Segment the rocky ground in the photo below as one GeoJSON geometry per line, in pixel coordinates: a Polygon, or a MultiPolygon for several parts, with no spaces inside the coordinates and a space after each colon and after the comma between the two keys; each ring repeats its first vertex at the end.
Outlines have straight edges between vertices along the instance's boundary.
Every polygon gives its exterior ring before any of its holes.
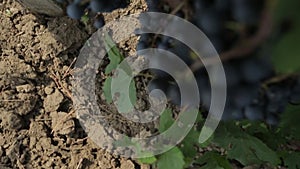
{"type": "MultiPolygon", "coordinates": [[[[101,149],[89,139],[76,118],[72,104],[71,88],[70,83],[72,66],[73,60],[77,57],[82,46],[95,30],[87,24],[64,17],[50,17],[32,14],[15,1],[5,0],[0,5],[0,126],[0,169],[13,168],[55,168],[59,169],[68,168],[86,168],[113,169],[120,168],[127,169],[140,168],[147,169],[149,166],[138,164],[135,160],[120,158],[117,156],[112,155],[101,149]]],[[[135,0],[130,4],[128,8],[117,10],[105,16],[106,21],[110,21],[123,15],[140,12],[145,10],[145,2],[141,0],[135,0]]],[[[136,43],[136,39],[125,44],[129,53],[136,43]],[[128,46],[130,43],[132,47],[128,46]]]]}

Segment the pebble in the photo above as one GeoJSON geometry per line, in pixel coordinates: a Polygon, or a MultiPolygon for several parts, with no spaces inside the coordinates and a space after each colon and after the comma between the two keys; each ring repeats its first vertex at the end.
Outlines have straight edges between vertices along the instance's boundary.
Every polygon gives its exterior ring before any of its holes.
{"type": "Polygon", "coordinates": [[[44,92],[45,90],[45,94],[49,95],[53,93],[54,89],[51,87],[47,86],[46,88],[45,86],[44,92]]]}

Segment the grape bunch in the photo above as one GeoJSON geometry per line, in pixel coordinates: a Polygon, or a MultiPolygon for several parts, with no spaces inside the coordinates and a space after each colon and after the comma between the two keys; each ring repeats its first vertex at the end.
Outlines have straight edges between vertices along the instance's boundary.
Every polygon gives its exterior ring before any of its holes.
{"type": "MultiPolygon", "coordinates": [[[[246,119],[256,121],[264,121],[270,125],[277,125],[281,114],[289,103],[294,104],[300,104],[300,78],[297,80],[287,80],[279,83],[264,85],[265,81],[277,76],[269,60],[269,56],[260,53],[256,48],[249,56],[229,60],[223,63],[227,84],[227,98],[222,120],[226,121],[231,120],[239,120],[246,119]]],[[[237,46],[243,38],[252,36],[258,28],[263,10],[265,6],[264,1],[258,0],[189,0],[189,7],[192,11],[192,16],[187,19],[206,34],[219,54],[230,50],[237,46]]],[[[135,50],[139,51],[148,48],[157,48],[169,51],[175,54],[190,67],[196,60],[192,55],[191,49],[177,40],[172,38],[160,35],[142,34],[135,50]]],[[[179,88],[173,78],[166,72],[150,68],[150,72],[154,75],[154,79],[148,83],[148,92],[154,89],[159,89],[163,91],[170,102],[176,105],[180,105],[181,98],[179,88]]],[[[211,88],[206,70],[203,68],[194,71],[199,91],[201,109],[208,110],[210,106],[211,98],[211,88]]],[[[148,10],[152,12],[160,12],[171,13],[169,9],[164,7],[164,3],[154,0],[147,0],[148,10]]],[[[181,10],[176,13],[177,16],[186,18],[185,13],[181,10]]],[[[158,62],[155,64],[162,64],[158,62]]]]}
{"type": "Polygon", "coordinates": [[[81,19],[82,16],[88,11],[89,17],[94,18],[94,25],[96,28],[100,28],[105,25],[103,17],[95,17],[98,13],[107,12],[111,12],[116,9],[126,7],[128,4],[126,0],[109,0],[111,1],[103,0],[92,0],[88,1],[80,0],[74,0],[73,2],[69,3],[68,3],[64,0],[57,0],[57,2],[64,4],[67,4],[67,5],[66,10],[67,15],[71,18],[76,19],[81,19]]]}

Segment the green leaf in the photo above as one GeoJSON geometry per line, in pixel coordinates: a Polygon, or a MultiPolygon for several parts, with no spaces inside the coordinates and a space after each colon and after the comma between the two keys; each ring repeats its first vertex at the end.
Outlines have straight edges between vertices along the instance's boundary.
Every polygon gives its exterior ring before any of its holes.
{"type": "Polygon", "coordinates": [[[106,67],[105,74],[108,74],[117,69],[119,74],[117,77],[109,77],[105,80],[103,88],[105,98],[106,98],[107,103],[111,103],[113,101],[115,94],[118,94],[118,96],[115,103],[120,113],[126,113],[132,110],[133,108],[134,103],[135,105],[137,99],[136,92],[135,82],[131,79],[132,72],[130,66],[126,63],[128,62],[124,62],[119,66],[120,62],[125,58],[123,56],[112,39],[107,32],[105,35],[105,47],[108,53],[108,57],[110,61],[109,65],[106,67]],[[125,86],[126,88],[128,83],[129,89],[124,88],[125,86]],[[116,84],[111,82],[116,81],[116,84]],[[129,98],[128,100],[128,96],[129,94],[129,98]]]}
{"type": "Polygon", "coordinates": [[[81,17],[81,22],[83,22],[86,26],[88,24],[89,18],[88,14],[86,14],[81,17]]]}
{"type": "Polygon", "coordinates": [[[300,167],[300,153],[298,152],[285,152],[282,154],[283,162],[284,160],[284,165],[290,169],[299,169],[300,167]]]}
{"type": "Polygon", "coordinates": [[[154,156],[150,156],[152,157],[142,158],[138,159],[139,162],[143,164],[154,164],[157,160],[158,159],[154,156]]]}
{"type": "Polygon", "coordinates": [[[294,21],[298,22],[300,21],[300,17],[299,12],[298,10],[300,5],[300,1],[298,0],[277,0],[276,8],[274,14],[274,20],[278,23],[279,21],[279,23],[284,19],[290,18],[294,19],[294,21]]]}
{"type": "Polygon", "coordinates": [[[196,146],[199,145],[198,140],[198,138],[200,134],[201,133],[193,128],[192,128],[188,134],[184,139],[181,144],[180,148],[185,158],[186,166],[187,167],[193,162],[194,158],[195,157],[197,153],[196,146]]]}
{"type": "Polygon", "coordinates": [[[227,150],[229,160],[230,159],[234,159],[238,161],[245,166],[253,164],[258,164],[269,163],[273,165],[277,165],[280,161],[276,153],[271,149],[267,145],[257,138],[248,134],[240,129],[237,125],[229,124],[219,128],[220,130],[216,132],[213,142],[227,150]]]}
{"type": "MultiPolygon", "coordinates": [[[[282,23],[288,21],[291,25],[287,33],[282,34],[280,38],[279,42],[275,42],[272,58],[275,67],[278,72],[283,73],[289,73],[294,72],[299,70],[300,66],[300,50],[299,46],[300,30],[300,17],[299,12],[300,0],[278,0],[273,2],[277,3],[276,4],[274,14],[274,18],[275,24],[274,28],[281,28],[282,23]]],[[[278,32],[281,30],[277,30],[278,32]]]]}
{"type": "Polygon", "coordinates": [[[273,58],[272,58],[276,71],[282,73],[292,73],[300,70],[300,50],[299,46],[300,30],[300,24],[298,24],[293,30],[285,34],[284,35],[280,40],[274,47],[273,54],[273,58]]]}
{"type": "Polygon", "coordinates": [[[116,45],[113,41],[111,37],[110,37],[108,33],[106,33],[105,36],[105,46],[108,56],[108,57],[110,61],[109,65],[107,66],[105,70],[105,74],[109,74],[110,73],[115,69],[116,69],[119,64],[124,58],[124,57],[119,50],[116,45]]]}
{"type": "Polygon", "coordinates": [[[195,163],[200,165],[202,166],[201,169],[230,169],[232,168],[228,160],[223,156],[222,156],[216,152],[206,152],[203,156],[197,159],[195,163]]]}
{"type": "MultiPolygon", "coordinates": [[[[116,104],[118,109],[121,113],[128,112],[131,108],[130,104],[126,97],[128,94],[129,92],[129,97],[132,104],[135,104],[137,100],[136,93],[136,89],[135,82],[132,80],[130,83],[128,91],[126,90],[124,90],[124,83],[127,84],[123,81],[126,81],[126,79],[122,79],[121,76],[119,76],[120,78],[113,80],[117,80],[118,83],[115,83],[114,87],[112,84],[113,77],[109,77],[105,80],[102,90],[103,88],[104,95],[108,104],[112,103],[113,99],[112,92],[119,93],[120,95],[116,101],[116,104]],[[113,91],[112,91],[112,87],[113,87],[113,91]]],[[[125,78],[128,76],[124,76],[125,78]]]]}
{"type": "Polygon", "coordinates": [[[105,81],[102,90],[103,88],[104,95],[106,99],[106,101],[108,104],[112,103],[113,99],[112,100],[111,89],[112,77],[108,77],[105,81]]]}
{"type": "Polygon", "coordinates": [[[127,113],[133,110],[135,104],[137,99],[136,94],[136,90],[135,83],[132,79],[130,75],[127,74],[123,69],[119,68],[116,71],[117,77],[113,77],[111,87],[112,97],[115,102],[116,107],[117,107],[119,112],[122,113],[127,113]]]}
{"type": "Polygon", "coordinates": [[[159,156],[157,164],[158,168],[159,169],[183,169],[184,163],[185,165],[184,158],[184,157],[182,153],[178,147],[175,147],[165,153],[159,156]]]}
{"type": "Polygon", "coordinates": [[[260,122],[256,122],[245,120],[240,122],[239,126],[241,126],[245,132],[260,139],[261,140],[272,149],[275,150],[279,147],[278,146],[286,143],[286,139],[278,129],[276,130],[269,130],[267,125],[264,123],[260,122]],[[274,139],[275,138],[277,139],[274,139]]]}
{"type": "Polygon", "coordinates": [[[160,119],[159,128],[159,132],[162,133],[168,129],[170,127],[171,127],[174,122],[174,120],[172,116],[172,110],[170,109],[165,109],[163,113],[161,114],[160,119]]]}
{"type": "Polygon", "coordinates": [[[282,114],[280,126],[281,131],[284,135],[288,135],[295,139],[300,140],[300,135],[299,133],[300,129],[300,125],[299,120],[300,122],[300,115],[299,117],[300,111],[300,105],[294,106],[296,105],[289,105],[286,110],[285,113],[282,114]]]}

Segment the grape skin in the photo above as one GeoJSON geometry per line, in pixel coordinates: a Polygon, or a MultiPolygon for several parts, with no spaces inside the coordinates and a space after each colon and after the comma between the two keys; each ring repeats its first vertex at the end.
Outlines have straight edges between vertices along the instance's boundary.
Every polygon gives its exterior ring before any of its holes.
{"type": "Polygon", "coordinates": [[[84,14],[84,9],[82,7],[75,3],[71,3],[73,4],[69,4],[67,7],[67,12],[68,16],[74,19],[80,19],[84,14]]]}

